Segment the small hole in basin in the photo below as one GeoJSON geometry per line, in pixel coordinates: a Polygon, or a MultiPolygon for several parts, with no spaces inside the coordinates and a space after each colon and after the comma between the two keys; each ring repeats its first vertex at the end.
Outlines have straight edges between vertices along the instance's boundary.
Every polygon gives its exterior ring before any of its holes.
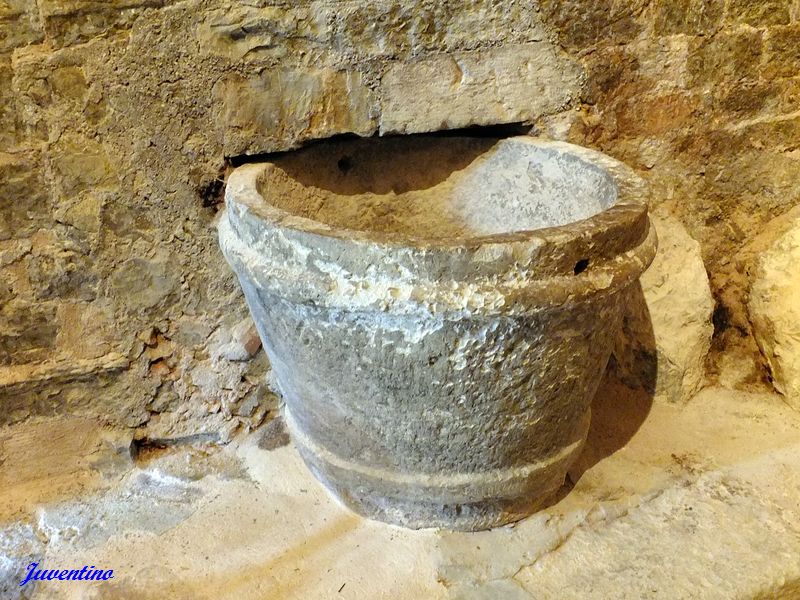
{"type": "Polygon", "coordinates": [[[583,272],[588,268],[589,264],[589,258],[585,259],[582,259],[577,262],[574,267],[574,275],[578,275],[583,272]]]}
{"type": "Polygon", "coordinates": [[[345,174],[352,168],[352,164],[350,156],[342,156],[337,162],[337,166],[340,171],[345,174]]]}

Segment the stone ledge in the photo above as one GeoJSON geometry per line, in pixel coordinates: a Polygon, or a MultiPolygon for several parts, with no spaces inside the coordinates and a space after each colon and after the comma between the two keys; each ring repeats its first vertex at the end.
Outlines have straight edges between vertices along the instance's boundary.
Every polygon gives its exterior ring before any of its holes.
{"type": "Polygon", "coordinates": [[[55,383],[61,381],[66,381],[97,374],[125,369],[131,364],[127,358],[117,353],[110,353],[97,359],[57,360],[0,367],[0,391],[5,391],[6,389],[33,386],[45,382],[55,383]]]}

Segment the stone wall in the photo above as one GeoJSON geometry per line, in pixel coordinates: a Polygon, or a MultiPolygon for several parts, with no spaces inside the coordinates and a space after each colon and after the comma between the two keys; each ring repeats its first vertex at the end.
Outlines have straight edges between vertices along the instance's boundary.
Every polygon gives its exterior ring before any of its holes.
{"type": "Polygon", "coordinates": [[[714,358],[724,350],[738,350],[752,359],[752,382],[765,375],[745,311],[748,279],[735,255],[757,231],[800,199],[800,0],[540,0],[531,4],[509,0],[437,0],[369,2],[365,0],[251,0],[0,0],[0,425],[37,415],[70,414],[99,417],[110,423],[139,428],[139,436],[154,439],[225,439],[238,427],[256,426],[275,405],[263,382],[268,366],[262,352],[257,353],[240,290],[218,251],[214,226],[229,158],[290,149],[310,140],[343,133],[392,134],[518,122],[534,125],[534,132],[596,147],[630,163],[652,181],[660,208],[677,216],[700,243],[717,302],[714,358]]]}
{"type": "Polygon", "coordinates": [[[555,134],[605,151],[637,168],[652,182],[658,207],[677,216],[700,244],[717,306],[714,312],[715,344],[708,366],[710,375],[717,375],[722,356],[734,354],[743,385],[765,381],[768,375],[755,344],[746,305],[749,289],[748,262],[740,257],[749,240],[769,227],[770,221],[800,203],[800,37],[800,3],[796,0],[661,0],[631,2],[562,0],[542,3],[545,20],[553,24],[563,46],[572,54],[580,56],[587,75],[580,111],[558,119],[550,128],[555,134]]]}

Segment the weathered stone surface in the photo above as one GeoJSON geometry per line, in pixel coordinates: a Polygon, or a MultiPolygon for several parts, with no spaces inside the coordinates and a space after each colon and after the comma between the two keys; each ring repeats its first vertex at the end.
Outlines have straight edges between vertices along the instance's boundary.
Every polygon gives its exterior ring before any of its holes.
{"type": "Polygon", "coordinates": [[[642,0],[635,0],[631,2],[617,2],[613,0],[602,0],[590,2],[579,0],[543,0],[539,3],[545,24],[553,27],[559,35],[560,43],[571,48],[584,48],[600,44],[616,45],[632,41],[642,30],[645,24],[637,18],[648,3],[642,0]]]}
{"type": "Polygon", "coordinates": [[[743,79],[758,79],[763,47],[763,31],[747,29],[732,32],[722,32],[710,38],[695,38],[691,43],[687,60],[687,68],[691,77],[690,83],[694,86],[710,86],[725,81],[739,82],[743,79]]]}
{"type": "Polygon", "coordinates": [[[6,527],[0,536],[0,594],[5,598],[17,600],[31,598],[33,590],[21,591],[19,583],[19,564],[27,565],[41,559],[45,549],[45,543],[37,537],[36,529],[29,523],[23,522],[18,522],[6,527]]]}
{"type": "Polygon", "coordinates": [[[373,105],[372,93],[364,84],[361,74],[353,71],[343,72],[327,69],[265,71],[261,76],[247,78],[234,74],[223,78],[215,85],[214,96],[218,104],[216,122],[222,138],[225,155],[253,153],[264,147],[294,146],[305,140],[330,136],[336,133],[350,132],[368,136],[377,128],[372,117],[373,105]]]}
{"type": "Polygon", "coordinates": [[[35,250],[25,257],[25,261],[31,290],[36,300],[51,300],[55,299],[92,301],[97,297],[98,275],[92,268],[91,258],[84,249],[67,242],[62,244],[58,243],[35,250]]]}
{"type": "Polygon", "coordinates": [[[261,342],[256,328],[251,318],[245,318],[229,329],[225,328],[218,330],[210,347],[212,356],[232,361],[243,361],[252,358],[261,347],[261,342]]]}
{"type": "Polygon", "coordinates": [[[565,108],[577,94],[582,70],[575,62],[562,55],[552,44],[541,42],[476,53],[457,53],[450,55],[439,55],[415,61],[393,63],[381,80],[381,108],[380,133],[406,133],[464,127],[468,125],[528,121],[565,108]]]}
{"type": "Polygon", "coordinates": [[[106,300],[91,302],[64,302],[58,306],[58,316],[59,330],[57,342],[58,347],[62,349],[68,349],[71,355],[79,359],[95,359],[113,352],[123,352],[127,349],[118,340],[116,334],[117,323],[114,318],[113,302],[106,300]]]}
{"type": "MultiPolygon", "coordinates": [[[[186,597],[195,600],[241,600],[329,598],[371,598],[391,600],[540,599],[631,597],[664,600],[701,597],[795,598],[800,578],[796,557],[800,549],[798,502],[800,417],[775,397],[710,388],[686,406],[657,403],[650,409],[645,400],[613,385],[602,389],[593,405],[594,425],[572,487],[565,487],[559,502],[515,526],[476,533],[407,530],[356,517],[337,504],[313,478],[292,446],[260,447],[261,431],[222,450],[179,448],[141,456],[138,465],[113,489],[56,503],[44,502],[37,518],[23,519],[2,527],[0,555],[12,559],[0,577],[16,595],[29,555],[48,565],[97,564],[114,567],[114,580],[82,583],[100,598],[186,597]],[[205,557],[216,557],[216,568],[211,570],[205,557]]],[[[33,596],[57,600],[75,597],[76,582],[49,581],[38,585],[33,596]]],[[[18,473],[18,463],[5,462],[0,467],[18,473]]]]}
{"type": "Polygon", "coordinates": [[[323,2],[315,2],[308,5],[285,6],[235,5],[209,10],[197,30],[197,39],[203,51],[236,60],[244,58],[253,61],[268,59],[284,59],[296,53],[322,53],[331,43],[331,35],[328,21],[329,11],[323,2]]]}
{"type": "Polygon", "coordinates": [[[746,483],[716,475],[700,477],[694,485],[673,488],[612,520],[599,530],[590,526],[578,529],[562,547],[538,561],[535,567],[526,569],[515,578],[529,594],[542,598],[577,598],[602,599],[620,594],[629,597],[680,598],[715,597],[791,597],[800,591],[796,571],[787,577],[785,559],[797,553],[800,548],[800,529],[796,523],[785,517],[780,507],[759,497],[746,483]],[[621,591],[620,577],[632,572],[642,573],[651,582],[648,590],[644,585],[621,591]],[[716,555],[713,567],[705,564],[698,569],[698,559],[716,555]],[[672,577],[668,588],[666,582],[669,575],[678,573],[684,576],[672,577]]]}
{"type": "MultiPolygon", "coordinates": [[[[559,135],[574,143],[595,145],[648,172],[656,203],[675,214],[700,243],[716,304],[714,345],[710,362],[713,374],[723,349],[757,358],[758,353],[745,307],[749,275],[738,271],[736,256],[740,249],[763,229],[765,223],[800,200],[794,181],[800,176],[800,162],[796,157],[797,134],[794,130],[798,101],[796,78],[783,78],[769,68],[769,36],[791,30],[792,26],[754,27],[722,23],[719,30],[700,36],[682,35],[658,38],[641,36],[634,42],[611,48],[600,47],[587,56],[589,84],[586,99],[594,104],[559,135]]],[[[775,66],[791,63],[791,57],[776,51],[775,66]]],[[[766,371],[755,360],[748,372],[766,371]]],[[[759,375],[748,375],[750,385],[759,380],[759,375]]]]}
{"type": "Polygon", "coordinates": [[[10,153],[0,152],[0,240],[12,238],[27,238],[50,222],[50,200],[46,192],[39,153],[32,151],[10,153]]]}
{"type": "Polygon", "coordinates": [[[640,279],[641,288],[634,291],[623,319],[623,329],[618,339],[614,354],[617,374],[624,381],[644,387],[660,401],[681,402],[688,400],[699,390],[705,379],[705,360],[710,349],[713,331],[712,316],[714,305],[699,245],[676,219],[666,216],[652,216],[652,222],[659,237],[659,248],[653,263],[640,279]]]}
{"type": "Polygon", "coordinates": [[[619,162],[575,146],[520,136],[500,141],[475,138],[422,138],[405,141],[323,144],[276,161],[242,167],[232,173],[226,193],[227,211],[220,224],[220,244],[241,282],[286,404],[284,415],[293,439],[311,469],[346,505],[367,516],[415,528],[436,526],[473,531],[517,520],[537,509],[563,482],[565,472],[580,451],[589,421],[588,405],[608,361],[627,290],[654,257],[656,240],[648,224],[644,183],[619,162]]]}
{"type": "Polygon", "coordinates": [[[789,24],[791,3],[784,0],[728,0],[728,19],[734,21],[747,24],[756,27],[764,25],[778,25],[789,24]]]}
{"type": "Polygon", "coordinates": [[[170,266],[167,256],[164,254],[154,260],[132,258],[124,263],[115,271],[110,280],[110,286],[118,301],[132,308],[149,309],[163,302],[169,297],[176,292],[179,285],[179,277],[170,266]]]}
{"type": "Polygon", "coordinates": [[[116,185],[116,180],[112,165],[107,153],[100,143],[96,141],[69,136],[63,136],[56,145],[49,150],[50,160],[59,200],[74,200],[78,194],[84,191],[102,189],[116,185]]]}
{"type": "Polygon", "coordinates": [[[128,27],[138,18],[143,9],[154,7],[162,7],[171,0],[37,0],[40,8],[44,29],[48,39],[60,46],[69,45],[84,42],[95,36],[103,34],[112,29],[128,27]]]}
{"type": "Polygon", "coordinates": [[[639,137],[656,138],[667,135],[686,126],[690,121],[700,105],[700,98],[696,95],[691,93],[670,91],[666,93],[643,97],[620,105],[616,117],[616,123],[620,137],[639,137]]]}
{"type": "Polygon", "coordinates": [[[800,337],[797,330],[800,319],[800,304],[796,301],[800,292],[800,275],[797,269],[797,262],[800,258],[800,208],[796,208],[776,221],[764,236],[771,239],[756,260],[753,269],[753,279],[748,306],[756,338],[769,366],[775,388],[784,395],[787,402],[800,411],[800,337]]]}
{"type": "Polygon", "coordinates": [[[46,358],[55,345],[58,328],[58,324],[55,318],[56,308],[52,303],[30,303],[16,299],[3,301],[0,312],[0,364],[9,364],[14,361],[23,362],[46,358]]]}
{"type": "Polygon", "coordinates": [[[393,0],[385,3],[344,3],[322,9],[330,15],[333,47],[344,55],[365,58],[410,58],[426,52],[466,50],[481,46],[493,46],[499,39],[510,44],[544,39],[547,35],[537,12],[528,6],[509,0],[424,0],[414,3],[393,0]]]}
{"type": "MultiPolygon", "coordinates": [[[[95,419],[62,418],[43,421],[32,420],[11,428],[3,426],[0,430],[0,463],[3,467],[0,471],[0,514],[3,520],[33,513],[42,505],[73,497],[82,490],[106,488],[133,466],[132,431],[99,427],[95,419]],[[16,466],[12,470],[7,465],[16,466]]],[[[0,533],[0,548],[4,536],[0,533]]]]}
{"type": "Polygon", "coordinates": [[[0,57],[0,148],[5,149],[13,147],[16,143],[17,131],[17,122],[18,118],[15,108],[15,98],[13,93],[12,82],[13,72],[11,66],[11,62],[9,57],[0,57]]]}
{"type": "Polygon", "coordinates": [[[800,24],[795,24],[790,26],[770,28],[766,42],[764,74],[767,78],[782,77],[796,77],[800,69],[800,24]]]}
{"type": "Polygon", "coordinates": [[[655,17],[654,29],[656,34],[661,35],[687,34],[698,35],[707,35],[716,31],[720,26],[725,6],[725,0],[658,0],[654,3],[655,17]]]}
{"type": "Polygon", "coordinates": [[[40,16],[36,2],[25,0],[4,0],[0,5],[0,55],[10,52],[17,47],[39,42],[43,39],[43,34],[41,29],[40,16]]]}

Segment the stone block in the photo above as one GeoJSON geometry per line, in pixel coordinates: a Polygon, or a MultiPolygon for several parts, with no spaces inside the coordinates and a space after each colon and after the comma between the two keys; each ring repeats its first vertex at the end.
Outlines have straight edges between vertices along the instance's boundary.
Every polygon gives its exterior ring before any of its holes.
{"type": "Polygon", "coordinates": [[[685,127],[689,123],[700,107],[700,100],[697,95],[681,91],[675,92],[670,91],[662,94],[635,96],[620,104],[616,108],[616,122],[618,135],[623,138],[630,137],[661,137],[685,127]]]}
{"type": "Polygon", "coordinates": [[[107,187],[107,182],[99,180],[95,172],[99,166],[111,170],[104,143],[112,139],[104,132],[99,134],[91,117],[98,113],[97,97],[102,85],[90,83],[91,62],[107,64],[107,58],[101,55],[107,44],[103,41],[55,51],[48,47],[38,46],[15,52],[12,64],[14,73],[13,86],[17,108],[18,136],[21,140],[38,141],[46,145],[47,165],[55,197],[59,199],[74,195],[88,186],[107,187]],[[68,180],[79,184],[76,189],[62,189],[72,187],[68,180]]]}
{"type": "Polygon", "coordinates": [[[27,237],[41,227],[47,227],[51,222],[51,208],[44,181],[39,153],[34,151],[10,153],[0,152],[0,240],[27,237]]]}
{"type": "Polygon", "coordinates": [[[623,321],[623,331],[618,338],[611,367],[620,379],[629,385],[646,388],[659,400],[669,402],[686,402],[704,385],[705,360],[710,348],[713,331],[712,318],[714,303],[698,242],[691,238],[679,221],[672,216],[650,216],[659,236],[659,248],[654,262],[640,279],[641,288],[634,290],[623,321]]]}
{"type": "Polygon", "coordinates": [[[196,35],[202,52],[221,56],[233,60],[245,59],[249,60],[282,59],[321,54],[330,47],[330,34],[323,3],[313,3],[309,5],[277,6],[229,5],[209,11],[197,29],[196,35]]]}
{"type": "Polygon", "coordinates": [[[58,328],[55,316],[57,307],[51,303],[34,303],[13,299],[8,302],[3,302],[0,308],[0,364],[22,363],[36,361],[45,358],[55,345],[58,328]]]}
{"type": "Polygon", "coordinates": [[[676,35],[661,37],[640,39],[628,45],[625,50],[635,56],[638,68],[638,75],[643,79],[639,82],[639,89],[645,92],[675,90],[688,90],[689,74],[687,68],[690,45],[696,38],[684,35],[676,35]]]}
{"type": "Polygon", "coordinates": [[[229,328],[225,327],[218,329],[209,345],[209,352],[212,357],[236,362],[249,360],[257,353],[261,346],[261,341],[254,323],[248,316],[229,328]]]}
{"type": "Polygon", "coordinates": [[[62,200],[75,200],[83,193],[90,190],[94,191],[113,188],[117,183],[116,173],[103,145],[96,140],[70,134],[62,136],[56,143],[50,145],[48,149],[48,158],[54,184],[54,191],[57,197],[62,200]]]}
{"type": "MultiPolygon", "coordinates": [[[[32,250],[32,242],[28,239],[24,238],[17,240],[8,240],[0,241],[0,268],[10,266],[19,260],[32,250]]],[[[4,299],[1,294],[0,299],[4,299]]]]}
{"type": "Polygon", "coordinates": [[[137,310],[144,310],[151,309],[163,302],[177,291],[179,284],[179,276],[174,265],[168,260],[167,256],[163,255],[153,259],[137,258],[132,258],[124,262],[115,270],[110,279],[110,289],[115,298],[130,309],[137,310]]]}
{"type": "Polygon", "coordinates": [[[706,35],[713,32],[719,28],[724,10],[724,0],[657,0],[652,7],[655,13],[654,28],[654,33],[661,36],[678,34],[701,35],[706,35]]]}
{"type": "Polygon", "coordinates": [[[800,23],[791,26],[771,28],[767,31],[763,75],[767,78],[793,78],[800,75],[800,23]]]}
{"type": "MultiPolygon", "coordinates": [[[[799,537],[794,521],[797,513],[775,505],[764,488],[754,490],[745,477],[740,479],[712,472],[684,482],[616,512],[598,508],[554,552],[549,552],[533,564],[521,570],[511,579],[532,597],[601,600],[615,597],[664,599],[673,598],[792,598],[797,596],[797,569],[791,558],[800,550],[799,537]],[[606,520],[602,526],[596,522],[606,520]]],[[[674,460],[687,462],[686,458],[673,454],[674,460]]],[[[772,468],[760,463],[752,470],[772,468]]],[[[699,471],[708,467],[696,466],[699,471]]],[[[797,481],[792,479],[789,488],[797,481]]]]}
{"type": "Polygon", "coordinates": [[[586,85],[582,94],[583,101],[589,104],[594,104],[615,97],[623,86],[628,85],[637,78],[639,66],[638,58],[627,49],[615,48],[604,48],[598,50],[586,63],[586,85]]]}
{"type": "Polygon", "coordinates": [[[714,109],[730,113],[737,118],[746,118],[758,113],[770,105],[778,92],[778,88],[774,82],[744,80],[737,82],[719,86],[714,90],[715,104],[714,109]]]}
{"type": "Polygon", "coordinates": [[[113,28],[129,27],[143,9],[161,7],[170,2],[170,0],[38,0],[44,29],[49,40],[57,46],[66,46],[84,42],[113,28]]]}
{"type": "Polygon", "coordinates": [[[615,0],[598,0],[590,2],[583,0],[541,0],[538,7],[545,24],[555,29],[562,45],[568,48],[579,50],[596,45],[619,45],[633,40],[644,28],[645,20],[639,17],[649,3],[644,0],[635,0],[628,2],[619,2],[615,0]]]}
{"type": "Polygon", "coordinates": [[[688,84],[694,87],[712,87],[722,82],[737,82],[743,79],[758,79],[763,47],[762,32],[749,29],[722,32],[710,38],[696,38],[690,42],[687,66],[690,78],[688,84]]]}
{"type": "Polygon", "coordinates": [[[0,56],[0,148],[8,149],[15,145],[17,138],[17,128],[16,99],[13,93],[12,85],[13,73],[10,58],[0,56]]]}
{"type": "Polygon", "coordinates": [[[564,108],[579,94],[582,70],[578,64],[565,56],[550,42],[512,45],[484,51],[434,55],[416,61],[391,63],[380,84],[381,106],[380,133],[410,133],[490,124],[529,121],[564,108]]]}
{"type": "Polygon", "coordinates": [[[44,78],[40,73],[42,64],[48,54],[38,46],[17,50],[13,55],[11,61],[12,87],[8,90],[8,94],[13,94],[14,108],[17,136],[44,142],[48,139],[47,124],[43,114],[43,106],[49,102],[51,94],[44,78]]]}
{"type": "Polygon", "coordinates": [[[374,104],[372,92],[364,83],[361,74],[355,71],[338,71],[327,68],[265,70],[262,74],[249,77],[233,74],[222,77],[213,88],[213,95],[216,103],[215,122],[226,155],[233,155],[283,150],[307,140],[348,132],[364,135],[374,133],[376,126],[373,118],[374,104]]]}
{"type": "Polygon", "coordinates": [[[43,38],[43,34],[40,21],[40,17],[36,2],[29,0],[4,0],[0,5],[0,54],[11,52],[15,48],[40,42],[43,38]]]}
{"type": "MultiPolygon", "coordinates": [[[[800,137],[800,116],[779,116],[772,118],[760,120],[739,128],[737,132],[743,143],[747,143],[752,148],[759,150],[768,149],[773,152],[790,152],[797,148],[800,137]]],[[[769,156],[763,156],[764,160],[770,161],[769,156]]],[[[773,176],[779,175],[777,168],[773,176]]],[[[800,165],[796,165],[795,175],[800,165]]],[[[778,166],[773,160],[773,166],[778,166]]]]}
{"type": "Polygon", "coordinates": [[[790,23],[790,0],[728,0],[727,20],[738,23],[742,23],[756,27],[772,25],[782,25],[790,23]]]}
{"type": "Polygon", "coordinates": [[[768,119],[778,120],[788,113],[795,113],[800,105],[800,78],[781,78],[769,80],[743,80],[718,86],[714,90],[715,103],[714,110],[719,110],[730,113],[734,116],[740,118],[750,118],[754,115],[762,116],[768,119]]]}
{"type": "Polygon", "coordinates": [[[25,258],[27,273],[34,296],[39,300],[58,300],[72,299],[92,301],[96,296],[99,277],[95,270],[94,260],[81,247],[68,242],[49,245],[35,250],[25,258]]]}
{"type": "MultiPolygon", "coordinates": [[[[44,505],[60,502],[77,494],[106,488],[132,468],[132,431],[99,426],[97,419],[64,417],[57,419],[32,419],[11,429],[3,427],[0,445],[0,455],[3,459],[0,475],[0,510],[5,517],[11,514],[30,514],[44,505]]],[[[0,533],[0,565],[8,559],[9,539],[0,533]]],[[[23,595],[2,595],[2,579],[0,574],[0,595],[4,600],[30,598],[23,587],[23,595]]],[[[27,564],[16,562],[16,566],[24,568],[27,564]]],[[[43,554],[32,560],[41,562],[43,554]]],[[[45,545],[50,539],[40,538],[45,545]]],[[[35,531],[41,535],[41,530],[37,527],[35,531]]],[[[20,579],[16,583],[18,593],[20,579]]]]}
{"type": "Polygon", "coordinates": [[[116,338],[118,325],[115,321],[113,303],[107,299],[98,299],[91,303],[66,301],[59,304],[57,316],[59,327],[57,342],[58,349],[61,354],[78,359],[97,359],[115,350],[125,351],[124,344],[116,338]]]}
{"type": "Polygon", "coordinates": [[[54,96],[57,100],[83,102],[87,91],[87,84],[85,74],[81,65],[66,64],[62,65],[54,66],[47,79],[54,96]]]}
{"type": "Polygon", "coordinates": [[[54,212],[55,220],[59,223],[69,225],[77,230],[86,234],[98,234],[100,229],[101,222],[100,215],[103,205],[103,198],[90,193],[82,194],[77,197],[63,202],[58,205],[54,212]]]}
{"type": "Polygon", "coordinates": [[[150,215],[146,209],[141,206],[131,205],[126,205],[120,197],[112,196],[108,202],[103,202],[100,214],[101,228],[103,228],[105,236],[134,240],[150,234],[155,226],[150,215]]]}
{"type": "Polygon", "coordinates": [[[103,91],[108,83],[101,84],[91,80],[92,76],[106,80],[111,78],[108,72],[110,40],[101,39],[72,48],[53,49],[42,45],[19,50],[14,53],[12,64],[14,73],[13,85],[21,131],[27,137],[48,141],[58,140],[63,134],[74,139],[80,132],[91,139],[96,130],[90,125],[95,125],[104,107],[103,91]]]}
{"type": "Polygon", "coordinates": [[[800,274],[796,268],[800,258],[800,207],[796,207],[786,214],[770,223],[761,237],[760,249],[751,271],[753,277],[749,297],[748,308],[756,339],[769,368],[773,384],[791,406],[800,411],[800,336],[797,331],[800,320],[800,274]]]}
{"type": "Polygon", "coordinates": [[[514,43],[545,39],[547,35],[537,12],[526,5],[512,0],[460,0],[428,1],[411,3],[395,0],[381,3],[354,2],[325,7],[331,16],[332,42],[335,49],[344,55],[367,59],[378,57],[407,59],[425,52],[465,50],[499,43],[514,43]]]}

